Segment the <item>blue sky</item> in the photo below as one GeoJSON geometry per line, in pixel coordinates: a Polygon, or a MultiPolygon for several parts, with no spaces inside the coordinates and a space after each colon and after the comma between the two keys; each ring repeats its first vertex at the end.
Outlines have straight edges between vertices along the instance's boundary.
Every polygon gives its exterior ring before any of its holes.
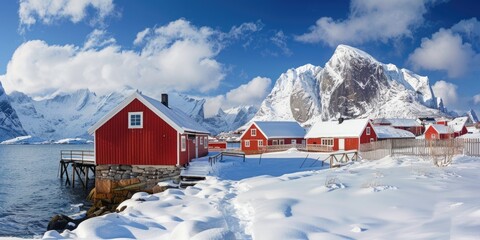
{"type": "Polygon", "coordinates": [[[48,1],[23,0],[3,2],[0,11],[0,80],[7,92],[21,91],[36,97],[62,91],[66,92],[87,87],[101,94],[129,85],[154,95],[167,91],[175,91],[208,98],[207,111],[214,113],[219,106],[226,107],[242,104],[259,104],[272,88],[279,75],[289,69],[309,63],[323,67],[339,44],[346,44],[362,49],[383,63],[392,63],[429,77],[437,96],[441,96],[448,107],[456,110],[480,109],[480,84],[478,80],[480,61],[480,27],[477,1],[458,0],[446,1],[435,0],[305,1],[133,1],[96,0],[76,1],[61,0],[48,1]]]}

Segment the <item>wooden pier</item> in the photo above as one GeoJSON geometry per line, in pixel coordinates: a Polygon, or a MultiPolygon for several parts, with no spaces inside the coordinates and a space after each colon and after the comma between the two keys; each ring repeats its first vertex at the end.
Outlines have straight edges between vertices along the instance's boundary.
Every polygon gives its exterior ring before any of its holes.
{"type": "Polygon", "coordinates": [[[73,189],[75,186],[76,175],[81,183],[84,189],[87,189],[89,178],[89,170],[95,174],[95,160],[94,151],[90,150],[61,150],[60,156],[59,171],[59,176],[62,180],[65,176],[65,185],[71,185],[73,189]],[[71,169],[71,181],[69,175],[69,166],[71,169]]]}

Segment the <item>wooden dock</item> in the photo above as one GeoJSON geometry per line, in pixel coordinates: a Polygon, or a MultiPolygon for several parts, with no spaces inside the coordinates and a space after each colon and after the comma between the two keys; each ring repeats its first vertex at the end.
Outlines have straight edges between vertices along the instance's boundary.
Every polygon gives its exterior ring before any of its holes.
{"type": "Polygon", "coordinates": [[[58,175],[62,180],[65,176],[65,185],[71,185],[73,189],[75,186],[76,175],[81,183],[84,189],[87,189],[89,178],[89,171],[92,171],[95,175],[95,160],[94,151],[90,150],[61,150],[60,156],[59,171],[58,175]],[[71,181],[69,175],[69,166],[71,169],[71,181]]]}

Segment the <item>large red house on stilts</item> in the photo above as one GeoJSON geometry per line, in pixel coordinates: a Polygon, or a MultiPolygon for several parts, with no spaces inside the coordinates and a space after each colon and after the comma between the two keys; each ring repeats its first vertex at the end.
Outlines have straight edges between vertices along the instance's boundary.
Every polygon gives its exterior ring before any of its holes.
{"type": "Polygon", "coordinates": [[[137,92],[135,92],[89,129],[89,133],[94,135],[95,153],[95,160],[97,165],[113,164],[118,165],[153,165],[176,166],[184,165],[194,158],[208,155],[208,131],[180,110],[168,106],[168,95],[163,94],[161,102],[137,92]]]}

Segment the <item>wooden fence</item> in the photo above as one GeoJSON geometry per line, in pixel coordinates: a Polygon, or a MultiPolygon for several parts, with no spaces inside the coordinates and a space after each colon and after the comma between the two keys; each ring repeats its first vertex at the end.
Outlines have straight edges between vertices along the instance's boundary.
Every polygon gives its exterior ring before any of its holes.
{"type": "Polygon", "coordinates": [[[412,139],[392,139],[374,142],[371,143],[361,144],[359,149],[361,156],[365,159],[376,160],[388,156],[403,155],[426,156],[433,156],[449,154],[464,154],[470,156],[480,156],[480,139],[472,139],[454,138],[456,139],[438,140],[412,139]]]}

